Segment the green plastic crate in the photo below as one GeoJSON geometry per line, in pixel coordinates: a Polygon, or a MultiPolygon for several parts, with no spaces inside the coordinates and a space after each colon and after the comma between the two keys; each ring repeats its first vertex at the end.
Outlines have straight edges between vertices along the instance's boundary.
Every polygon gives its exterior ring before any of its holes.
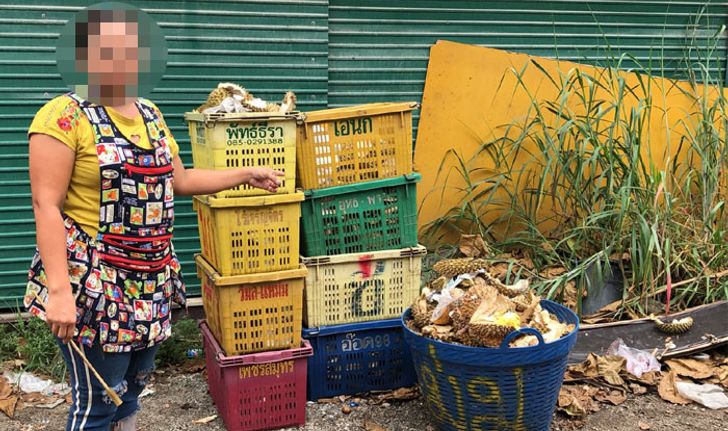
{"type": "Polygon", "coordinates": [[[318,256],[344,254],[412,247],[417,246],[417,217],[416,184],[421,178],[419,174],[414,173],[405,176],[315,190],[305,191],[305,200],[302,205],[302,246],[304,256],[318,256]]]}

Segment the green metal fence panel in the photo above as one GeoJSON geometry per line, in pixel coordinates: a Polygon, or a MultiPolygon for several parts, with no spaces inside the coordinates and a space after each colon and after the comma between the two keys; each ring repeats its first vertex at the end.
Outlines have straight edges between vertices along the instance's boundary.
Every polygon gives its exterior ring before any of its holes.
{"type": "MultiPolygon", "coordinates": [[[[148,12],[161,26],[169,45],[169,61],[166,73],[151,98],[160,107],[181,149],[181,156],[187,167],[191,166],[190,142],[183,114],[202,103],[209,91],[222,81],[241,83],[255,95],[268,100],[280,100],[287,89],[297,92],[300,110],[320,109],[327,107],[328,1],[254,0],[227,1],[142,1],[130,2],[148,12]]],[[[0,5],[0,308],[16,307],[24,291],[27,271],[35,246],[35,233],[28,177],[26,132],[35,112],[49,99],[66,91],[54,63],[56,39],[61,28],[74,13],[96,1],[31,1],[0,5]]],[[[181,258],[189,291],[194,295],[200,291],[192,256],[199,248],[196,218],[188,198],[179,198],[176,214],[175,246],[181,258]]]]}
{"type": "MultiPolygon", "coordinates": [[[[725,76],[726,38],[719,30],[726,22],[728,3],[715,1],[607,0],[510,1],[412,0],[234,0],[160,1],[131,2],[150,13],[160,24],[171,48],[167,73],[151,98],[160,106],[182,149],[182,159],[190,166],[190,146],[182,113],[198,105],[219,81],[239,82],[263,98],[276,100],[287,90],[297,91],[301,109],[308,110],[379,101],[421,100],[430,46],[439,38],[601,65],[624,54],[631,55],[622,62],[622,67],[631,67],[638,62],[668,76],[684,78],[698,59],[705,63],[713,76],[725,76]]],[[[94,1],[29,0],[21,4],[0,4],[0,245],[0,308],[14,305],[23,292],[25,275],[35,243],[27,169],[27,141],[24,135],[35,111],[47,100],[65,90],[53,62],[55,43],[60,27],[77,11],[94,1]]],[[[199,249],[195,217],[188,199],[179,199],[175,245],[182,258],[192,294],[198,291],[191,255],[199,249]]]]}
{"type": "MultiPolygon", "coordinates": [[[[421,100],[430,48],[437,40],[448,40],[591,64],[606,65],[609,58],[614,65],[625,54],[620,66],[625,68],[636,67],[636,62],[666,76],[684,78],[691,67],[685,59],[712,58],[707,64],[713,77],[723,81],[726,55],[725,33],[718,34],[726,22],[728,3],[712,1],[614,0],[506,1],[376,0],[330,0],[329,17],[329,106],[334,107],[380,101],[398,101],[421,100]]],[[[414,113],[415,128],[419,112],[414,113]]]]}

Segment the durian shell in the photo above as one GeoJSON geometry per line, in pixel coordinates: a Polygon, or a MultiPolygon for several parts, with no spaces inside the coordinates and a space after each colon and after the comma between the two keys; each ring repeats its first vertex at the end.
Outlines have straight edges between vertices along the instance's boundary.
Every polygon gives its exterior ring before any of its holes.
{"type": "Polygon", "coordinates": [[[198,107],[197,111],[201,112],[205,109],[212,107],[218,106],[226,98],[232,96],[232,92],[225,88],[214,88],[209,94],[206,102],[198,107]]]}
{"type": "Polygon", "coordinates": [[[501,294],[510,298],[514,298],[518,296],[523,294],[524,292],[511,289],[497,278],[493,276],[487,272],[480,274],[490,286],[491,285],[497,289],[501,294]]]}
{"type": "Polygon", "coordinates": [[[415,302],[411,307],[413,321],[418,328],[421,328],[430,324],[430,319],[435,306],[434,304],[427,303],[427,300],[423,298],[418,298],[415,302]],[[423,300],[425,303],[423,308],[422,304],[423,300]]]}
{"type": "Polygon", "coordinates": [[[433,291],[437,291],[438,292],[442,290],[446,284],[447,282],[447,278],[445,277],[440,277],[430,282],[430,287],[433,291]]]}
{"type": "Polygon", "coordinates": [[[455,301],[452,306],[452,310],[450,314],[452,321],[453,327],[458,330],[466,327],[470,320],[473,314],[480,304],[482,298],[469,292],[468,293],[455,301]]]}
{"type": "Polygon", "coordinates": [[[467,331],[470,342],[482,347],[498,347],[505,337],[510,333],[514,331],[513,327],[494,324],[469,324],[467,331]]]}
{"type": "Polygon", "coordinates": [[[458,275],[470,273],[487,267],[487,263],[484,259],[462,258],[457,258],[455,259],[444,259],[437,262],[433,265],[433,269],[439,274],[448,278],[453,278],[458,276],[458,275]]]}
{"type": "Polygon", "coordinates": [[[663,322],[658,319],[656,320],[655,325],[657,329],[667,334],[674,335],[681,334],[686,332],[690,330],[693,324],[693,319],[689,317],[686,322],[679,323],[667,322],[663,322]]]}

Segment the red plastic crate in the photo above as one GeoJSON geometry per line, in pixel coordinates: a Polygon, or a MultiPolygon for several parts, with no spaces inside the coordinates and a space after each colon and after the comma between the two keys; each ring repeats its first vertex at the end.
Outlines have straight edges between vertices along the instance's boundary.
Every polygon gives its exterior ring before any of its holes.
{"type": "Polygon", "coordinates": [[[204,321],[199,324],[203,335],[209,392],[228,431],[252,431],[276,429],[289,426],[303,425],[305,421],[307,369],[307,358],[313,354],[313,350],[309,342],[304,340],[299,348],[235,356],[226,356],[204,321]]]}

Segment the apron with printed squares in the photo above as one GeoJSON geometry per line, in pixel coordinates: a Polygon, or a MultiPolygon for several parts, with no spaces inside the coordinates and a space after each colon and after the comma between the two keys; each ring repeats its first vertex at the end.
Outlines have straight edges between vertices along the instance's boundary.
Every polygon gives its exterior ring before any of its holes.
{"type": "MultiPolygon", "coordinates": [[[[135,102],[143,117],[153,149],[144,149],[135,145],[116,127],[103,106],[94,105],[70,92],[70,96],[86,114],[94,131],[101,178],[100,197],[99,234],[93,239],[73,220],[64,214],[69,272],[77,309],[76,340],[90,347],[97,339],[105,352],[126,352],[149,347],[169,337],[171,333],[171,301],[185,304],[185,289],[180,270],[180,265],[171,243],[174,217],[173,169],[171,152],[159,114],[153,106],[142,98],[135,102]]],[[[37,250],[29,272],[29,281],[24,303],[31,314],[44,318],[44,304],[48,297],[45,272],[37,250]]]]}

